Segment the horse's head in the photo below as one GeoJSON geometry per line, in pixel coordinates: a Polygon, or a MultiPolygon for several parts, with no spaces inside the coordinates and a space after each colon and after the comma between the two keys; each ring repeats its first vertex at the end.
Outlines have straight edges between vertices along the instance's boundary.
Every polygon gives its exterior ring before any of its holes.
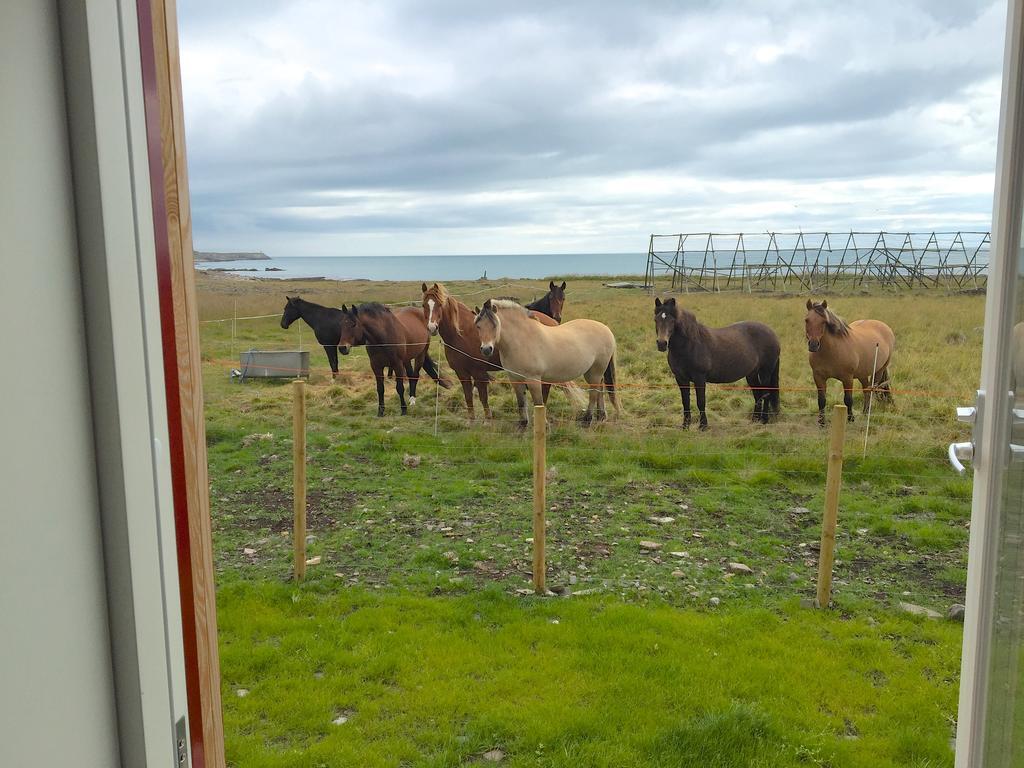
{"type": "Polygon", "coordinates": [[[428,333],[432,336],[437,336],[443,317],[447,298],[442,287],[435,283],[428,289],[426,283],[422,283],[422,305],[424,317],[426,321],[428,333]]]}
{"type": "Polygon", "coordinates": [[[668,348],[669,340],[677,326],[678,310],[675,297],[662,302],[659,298],[655,298],[655,326],[658,351],[665,352],[668,348]]]}
{"type": "Polygon", "coordinates": [[[354,304],[350,309],[344,304],[341,309],[342,313],[340,328],[340,336],[338,344],[338,348],[343,355],[348,355],[352,347],[364,343],[364,332],[358,314],[358,309],[354,304]]]}
{"type": "Polygon", "coordinates": [[[494,353],[500,340],[501,326],[500,318],[490,298],[484,304],[482,309],[475,308],[475,318],[474,322],[480,339],[480,350],[484,357],[490,358],[494,353]]]}
{"type": "Polygon", "coordinates": [[[550,280],[548,298],[551,317],[557,322],[561,323],[565,299],[566,282],[564,281],[559,286],[550,280]]]}
{"type": "Polygon", "coordinates": [[[827,300],[823,300],[819,303],[808,299],[806,303],[807,313],[805,317],[805,332],[809,352],[814,353],[819,351],[823,337],[827,330],[828,320],[827,300]]]}
{"type": "Polygon", "coordinates": [[[299,297],[290,297],[286,296],[286,304],[281,319],[280,324],[283,329],[288,329],[291,324],[301,316],[300,300],[299,297]]]}

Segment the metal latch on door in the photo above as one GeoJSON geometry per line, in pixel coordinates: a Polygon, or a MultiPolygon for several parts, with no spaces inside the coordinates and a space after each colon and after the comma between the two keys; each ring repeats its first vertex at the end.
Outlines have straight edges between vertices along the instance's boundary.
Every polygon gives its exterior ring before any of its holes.
{"type": "Polygon", "coordinates": [[[955,442],[950,444],[948,450],[948,456],[950,463],[958,473],[963,474],[966,469],[963,462],[973,461],[975,454],[975,446],[979,439],[982,421],[981,412],[984,400],[984,393],[981,389],[977,393],[975,406],[957,407],[956,412],[957,421],[973,425],[971,440],[967,442],[955,442]]]}

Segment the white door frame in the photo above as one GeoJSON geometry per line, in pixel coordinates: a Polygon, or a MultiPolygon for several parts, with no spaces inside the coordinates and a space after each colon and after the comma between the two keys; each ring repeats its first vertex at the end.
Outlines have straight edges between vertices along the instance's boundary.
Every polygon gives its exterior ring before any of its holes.
{"type": "Polygon", "coordinates": [[[1005,384],[1010,362],[1010,338],[1015,310],[1021,240],[1021,217],[1024,210],[1024,0],[1008,0],[989,271],[988,277],[981,379],[982,403],[975,428],[974,477],[956,751],[956,768],[978,768],[982,766],[996,569],[996,558],[1003,477],[1008,452],[1011,403],[1005,384]]]}

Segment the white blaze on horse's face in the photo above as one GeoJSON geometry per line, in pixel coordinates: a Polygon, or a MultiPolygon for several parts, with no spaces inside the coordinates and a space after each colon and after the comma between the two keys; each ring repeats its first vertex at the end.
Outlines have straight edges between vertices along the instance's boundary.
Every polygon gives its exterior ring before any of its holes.
{"type": "Polygon", "coordinates": [[[427,300],[428,309],[427,322],[427,329],[430,335],[436,336],[438,332],[438,322],[434,320],[435,303],[434,299],[431,298],[427,300]]]}

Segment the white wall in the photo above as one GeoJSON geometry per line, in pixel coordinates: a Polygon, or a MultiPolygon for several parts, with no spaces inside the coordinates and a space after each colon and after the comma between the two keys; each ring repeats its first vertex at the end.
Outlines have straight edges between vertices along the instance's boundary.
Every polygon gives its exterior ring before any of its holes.
{"type": "Polygon", "coordinates": [[[118,745],[88,371],[63,88],[58,20],[53,4],[39,0],[4,0],[0,5],[0,304],[4,320],[3,359],[0,381],[0,766],[118,766],[118,745]]]}

